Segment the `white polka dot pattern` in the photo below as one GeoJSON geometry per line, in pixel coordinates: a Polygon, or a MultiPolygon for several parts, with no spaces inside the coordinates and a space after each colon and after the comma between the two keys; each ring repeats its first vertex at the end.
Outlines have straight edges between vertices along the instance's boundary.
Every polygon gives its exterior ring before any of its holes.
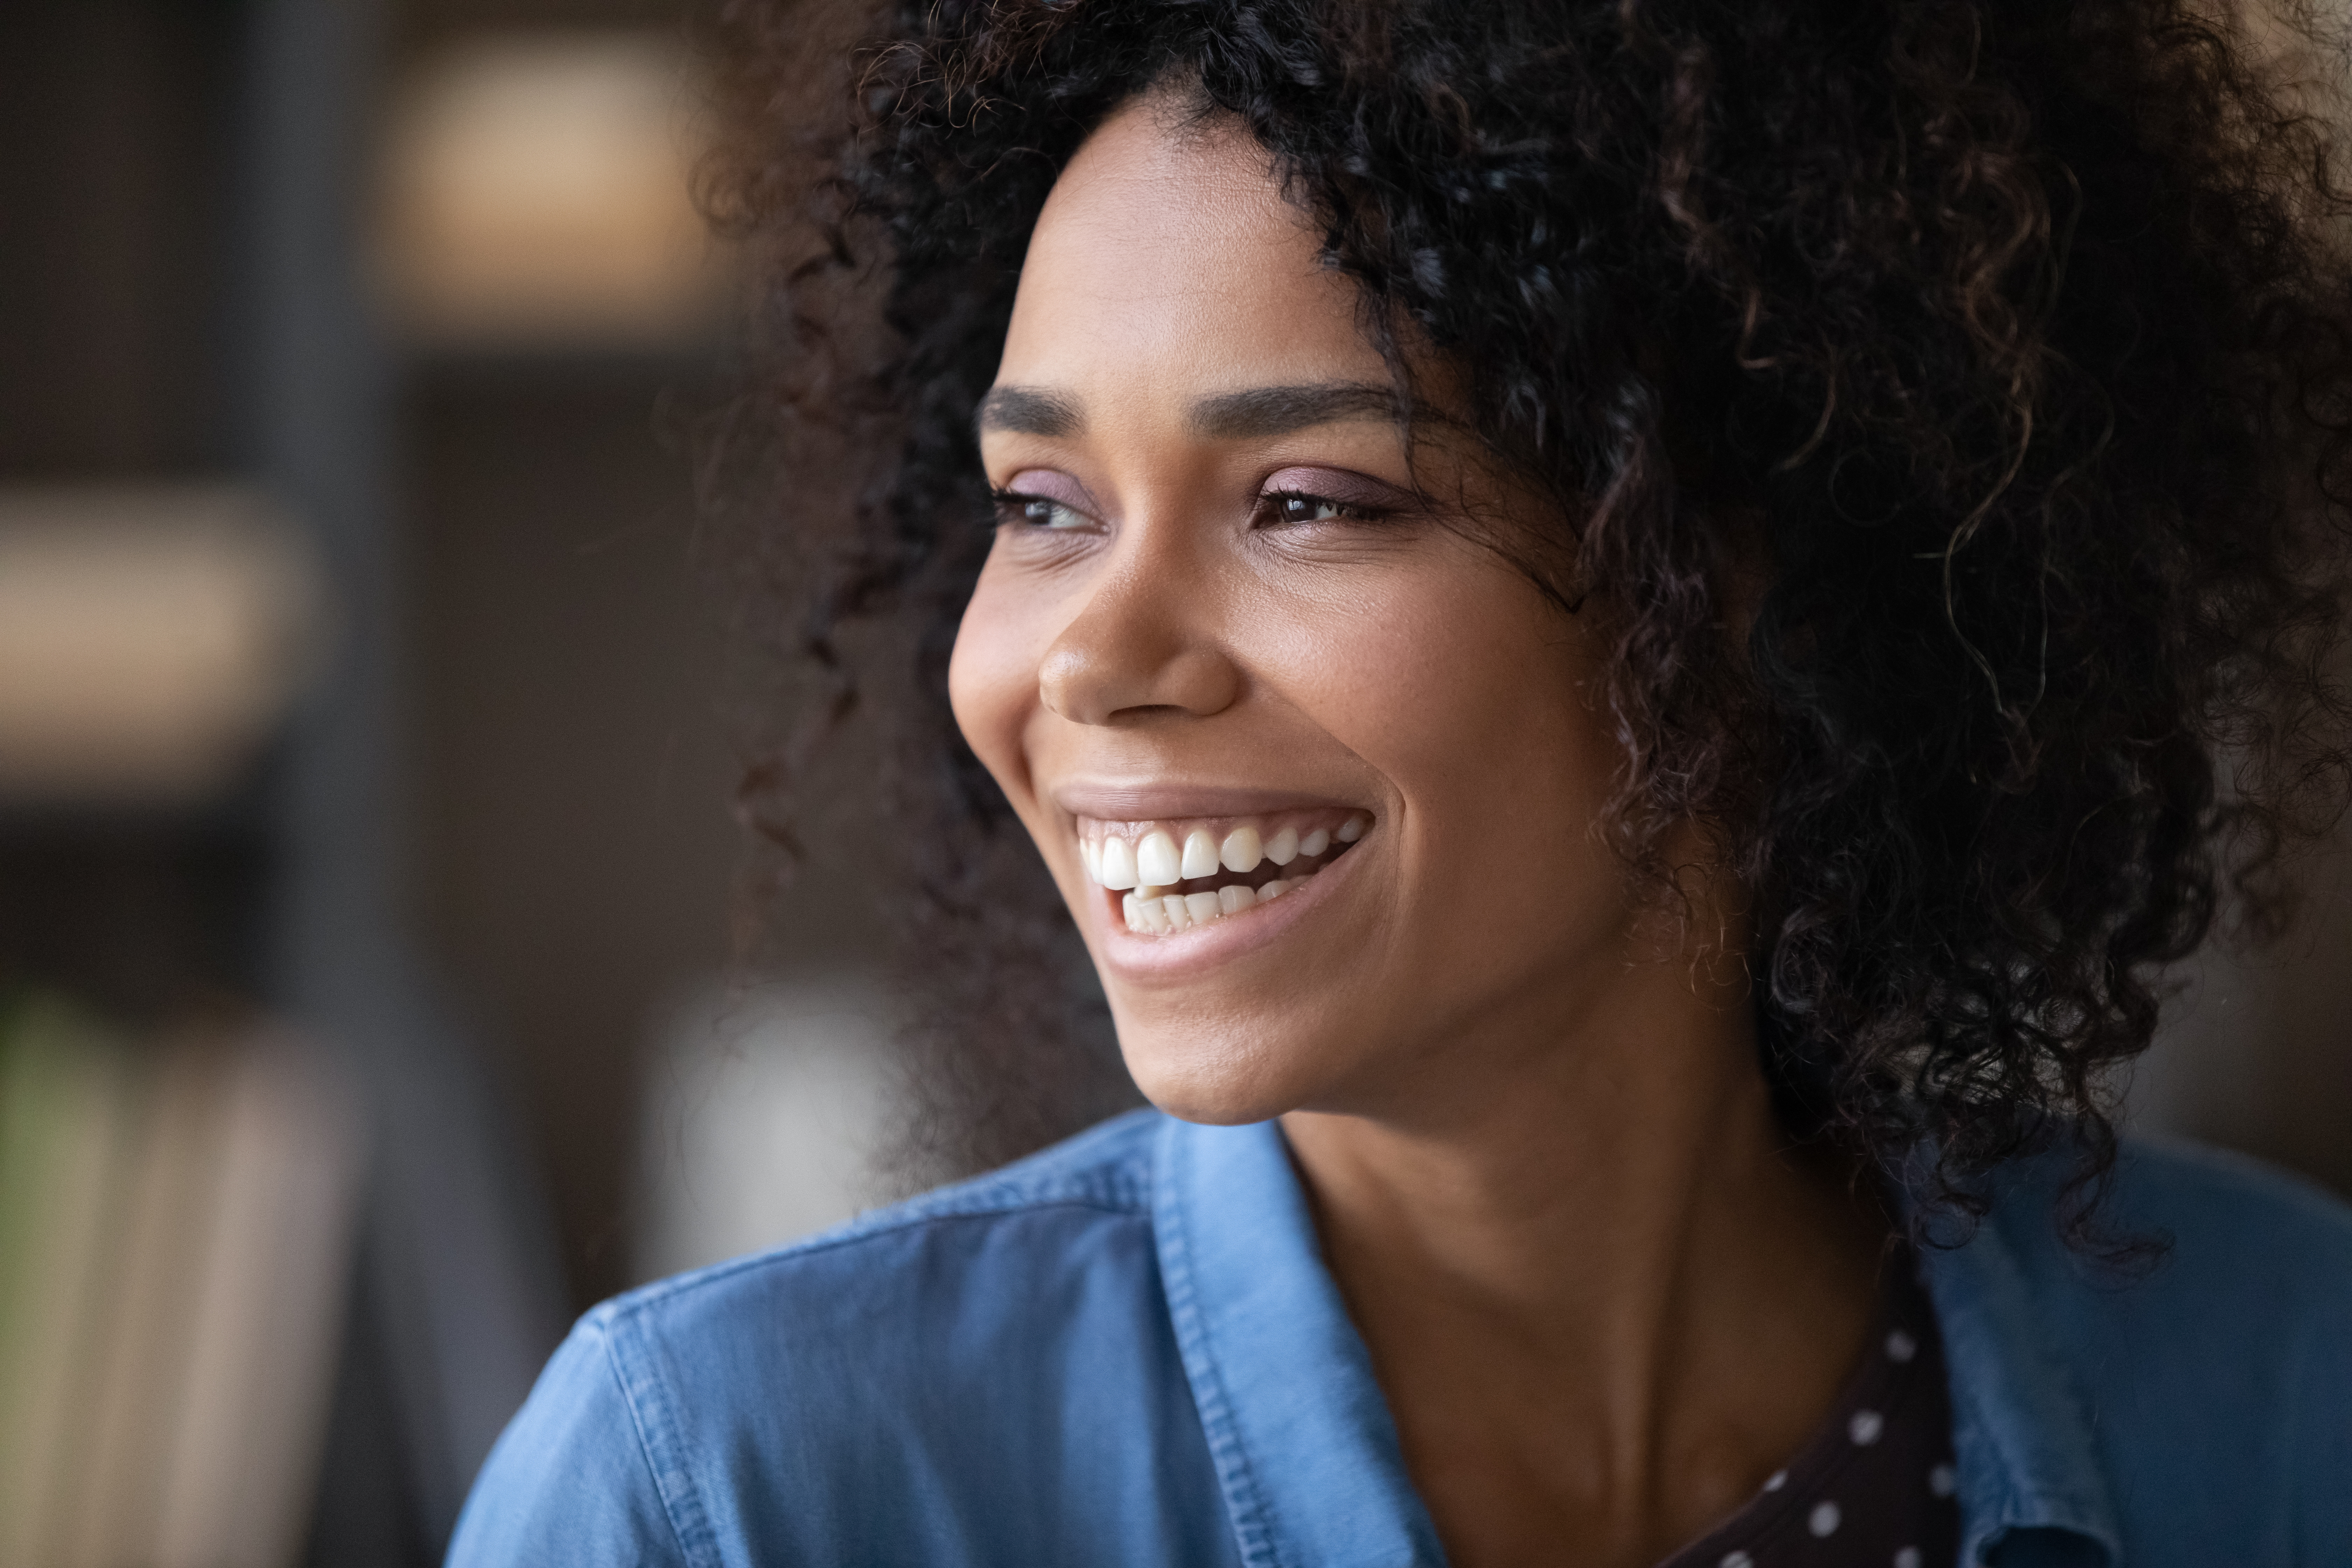
{"type": "Polygon", "coordinates": [[[1763,1480],[1756,1496],[1732,1518],[1666,1560],[1664,1568],[1957,1568],[1960,1522],[1951,1446],[1951,1414],[1933,1307],[1910,1268],[1889,1269],[1878,1323],[1832,1410],[1801,1449],[1763,1480]]]}

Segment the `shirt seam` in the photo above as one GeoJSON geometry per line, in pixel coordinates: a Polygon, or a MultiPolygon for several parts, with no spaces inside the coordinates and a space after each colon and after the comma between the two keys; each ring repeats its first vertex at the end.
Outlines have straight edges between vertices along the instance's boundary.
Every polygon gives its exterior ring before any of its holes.
{"type": "MultiPolygon", "coordinates": [[[[1213,1459],[1222,1477],[1227,1471],[1228,1455],[1234,1481],[1246,1507],[1234,1510],[1234,1521],[1244,1568],[1280,1568],[1281,1559],[1270,1510],[1246,1444],[1242,1441],[1224,1385],[1221,1363],[1212,1350],[1192,1278],[1189,1228],[1185,1226],[1181,1199],[1171,1194],[1171,1201],[1153,1218],[1172,1229],[1173,1270],[1162,1264],[1170,1292],[1169,1307],[1181,1351],[1191,1352],[1187,1361],[1197,1359],[1209,1399],[1201,1413],[1213,1459]]],[[[1195,1400],[1200,1403],[1202,1390],[1195,1386],[1195,1400]]],[[[1159,1152],[1164,1156],[1168,1146],[1163,1142],[1159,1152]]]]}
{"type": "Polygon", "coordinates": [[[610,1321],[633,1319],[655,1308],[748,1273],[830,1253],[943,1220],[980,1219],[1057,1209],[1083,1209],[1119,1217],[1149,1219],[1147,1207],[1118,1194],[1073,1192],[1024,1196],[1011,1201],[976,1204],[970,1207],[946,1205],[878,1220],[835,1236],[824,1236],[722,1263],[633,1293],[598,1309],[610,1321]]]}
{"type": "MultiPolygon", "coordinates": [[[[1954,1410],[1956,1458],[1958,1454],[1963,1405],[1973,1441],[1990,1453],[1998,1482],[1990,1518],[1980,1519],[1963,1504],[1962,1563],[1988,1562],[1987,1550],[2019,1530],[2062,1530],[2098,1545],[2109,1568],[2120,1560],[2119,1536],[2112,1505],[2098,1483],[2101,1457],[2090,1434],[2084,1394],[2072,1377],[2072,1367],[2024,1325],[2002,1322],[2003,1314],[1984,1298],[2012,1286],[2029,1295],[2032,1290],[1998,1212],[1986,1217],[1968,1247],[1982,1247],[1984,1266],[2006,1272],[2000,1286],[1975,1285],[1963,1314],[1979,1335],[1986,1331],[2010,1352],[2040,1358],[2060,1375],[2065,1408],[2081,1421],[2085,1445],[2080,1458],[2094,1468],[2092,1486],[2049,1486],[2022,1447],[2023,1438],[1989,1417],[1975,1380],[1965,1375],[1950,1333],[1946,1333],[1947,1373],[1954,1410]],[[2084,1521],[2095,1515],[2104,1528],[2089,1529],[2084,1521]]],[[[1948,1328],[1953,1315],[1947,1301],[1936,1300],[1936,1309],[1948,1328]]]]}
{"type": "Polygon", "coordinates": [[[646,1463],[683,1561],[698,1568],[721,1568],[722,1558],[698,1487],[684,1456],[656,1374],[649,1369],[635,1372],[628,1363],[634,1359],[622,1346],[619,1322],[603,1335],[606,1361],[629,1412],[641,1458],[646,1463]]]}

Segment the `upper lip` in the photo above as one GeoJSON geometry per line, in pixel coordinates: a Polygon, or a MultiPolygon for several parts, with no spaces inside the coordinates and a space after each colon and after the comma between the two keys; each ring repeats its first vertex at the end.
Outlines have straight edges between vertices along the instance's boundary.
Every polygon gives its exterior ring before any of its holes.
{"type": "Polygon", "coordinates": [[[1108,822],[1121,822],[1259,816],[1288,809],[1325,807],[1366,809],[1360,803],[1318,792],[1270,787],[1145,781],[1079,780],[1059,784],[1047,793],[1049,800],[1072,816],[1108,822]]]}

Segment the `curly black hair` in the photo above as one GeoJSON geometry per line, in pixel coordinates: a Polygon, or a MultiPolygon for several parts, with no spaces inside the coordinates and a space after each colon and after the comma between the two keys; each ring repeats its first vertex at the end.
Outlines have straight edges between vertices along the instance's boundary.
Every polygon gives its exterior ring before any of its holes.
{"type": "Polygon", "coordinates": [[[956,735],[943,691],[946,652],[988,542],[971,412],[994,374],[1029,234],[1058,172],[1111,110],[1155,85],[1246,126],[1364,302],[1364,327],[1409,390],[1417,354],[1457,367],[1471,425],[1501,460],[1558,504],[1552,533],[1517,540],[1516,555],[1569,613],[1600,616],[1613,646],[1606,700],[1624,760],[1604,825],[1628,868],[1673,901],[1666,830],[1700,821],[1756,911],[1755,998],[1782,1113],[1916,1171],[1921,1197],[1966,1212],[1993,1166],[2056,1143],[2076,1151],[2076,1233],[2115,1158],[2108,1086],[2156,1029],[2168,972],[2235,911],[2257,937],[2285,917],[2284,849],[2334,820],[2347,789],[2347,700],[2332,677],[2341,637],[2352,321],[2336,134],[2316,97],[2337,58],[2306,13],[2257,26],[2179,0],[944,0],[859,15],[734,0],[723,14],[735,127],[707,189],[713,212],[762,256],[767,379],[733,426],[795,478],[793,506],[758,510],[815,717],[746,780],[750,817],[788,837],[794,780],[813,737],[862,707],[899,721],[898,819],[924,825],[912,952],[931,1000],[917,1059],[942,1169],[977,1167],[1034,1147],[1119,1099],[1066,917],[1007,806],[956,735]]]}

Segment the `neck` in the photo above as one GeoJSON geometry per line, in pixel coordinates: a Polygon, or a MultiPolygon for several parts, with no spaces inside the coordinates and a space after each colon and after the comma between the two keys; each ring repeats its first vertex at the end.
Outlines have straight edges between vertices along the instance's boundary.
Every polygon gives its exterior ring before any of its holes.
{"type": "Polygon", "coordinates": [[[1603,1010],[1588,1009],[1568,1034],[1496,1022],[1466,1030],[1383,1091],[1283,1119],[1335,1277],[1370,1349],[1414,1473],[1457,1564],[1556,1557],[1562,1539],[1578,1542],[1580,1561],[1653,1563],[1728,1511],[1797,1447],[1831,1403],[1869,1327],[1884,1224],[1852,1199],[1843,1174],[1793,1151],[1772,1117],[1746,999],[1702,990],[1679,965],[1619,971],[1603,1010]]]}

